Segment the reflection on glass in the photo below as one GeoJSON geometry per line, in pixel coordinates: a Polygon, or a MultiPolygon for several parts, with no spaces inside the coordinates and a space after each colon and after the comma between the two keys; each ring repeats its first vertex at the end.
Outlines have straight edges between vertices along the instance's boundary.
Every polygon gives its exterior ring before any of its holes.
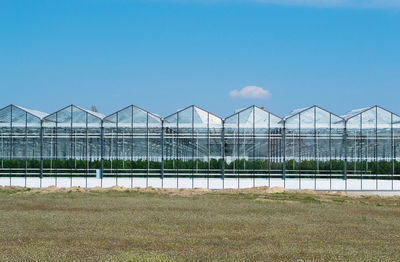
{"type": "Polygon", "coordinates": [[[298,180],[300,187],[302,179],[345,179],[393,181],[400,179],[400,116],[377,106],[354,110],[341,117],[317,106],[295,110],[288,116],[283,119],[257,106],[251,106],[223,119],[196,106],[189,106],[163,119],[156,115],[132,105],[107,116],[72,105],[65,107],[50,115],[40,112],[13,105],[0,109],[0,153],[1,161],[0,176],[83,177],[94,177],[98,169],[103,170],[103,176],[124,177],[150,177],[222,178],[292,178],[298,180]]]}

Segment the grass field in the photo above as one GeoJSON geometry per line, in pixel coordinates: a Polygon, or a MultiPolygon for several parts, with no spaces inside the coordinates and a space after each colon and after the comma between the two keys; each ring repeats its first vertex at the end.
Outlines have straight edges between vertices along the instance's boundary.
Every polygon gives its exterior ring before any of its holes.
{"type": "Polygon", "coordinates": [[[17,188],[0,188],[0,261],[400,261],[400,197],[353,197],[337,194],[325,194],[310,192],[285,192],[263,188],[236,191],[174,190],[94,190],[88,191],[80,189],[50,190],[33,190],[17,188]]]}

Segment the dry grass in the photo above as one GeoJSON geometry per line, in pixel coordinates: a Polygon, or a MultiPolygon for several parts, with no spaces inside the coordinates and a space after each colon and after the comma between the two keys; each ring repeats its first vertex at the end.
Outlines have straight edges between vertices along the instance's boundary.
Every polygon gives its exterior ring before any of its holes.
{"type": "Polygon", "coordinates": [[[51,189],[39,191],[16,188],[1,188],[0,193],[0,261],[275,261],[400,261],[400,197],[352,197],[341,194],[324,194],[312,192],[288,192],[283,190],[262,188],[236,191],[178,190],[126,190],[118,187],[113,190],[51,189]]]}

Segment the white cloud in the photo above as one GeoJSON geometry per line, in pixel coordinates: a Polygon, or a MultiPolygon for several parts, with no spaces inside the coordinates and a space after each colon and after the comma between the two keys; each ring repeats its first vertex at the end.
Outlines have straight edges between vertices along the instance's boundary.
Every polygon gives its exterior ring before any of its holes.
{"type": "Polygon", "coordinates": [[[267,99],[271,97],[271,93],[269,91],[257,86],[247,86],[239,90],[233,90],[229,93],[231,97],[236,98],[240,98],[259,99],[267,99]]]}

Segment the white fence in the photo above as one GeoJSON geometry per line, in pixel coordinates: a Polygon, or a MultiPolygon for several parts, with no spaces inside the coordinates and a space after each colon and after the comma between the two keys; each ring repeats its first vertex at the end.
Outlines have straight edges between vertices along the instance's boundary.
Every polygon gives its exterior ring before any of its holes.
{"type": "Polygon", "coordinates": [[[140,187],[169,188],[194,188],[217,189],[226,189],[230,188],[234,189],[266,186],[271,187],[281,187],[294,190],[303,190],[305,189],[331,191],[358,191],[362,190],[369,191],[373,190],[384,191],[400,191],[400,180],[385,180],[363,179],[346,179],[300,178],[288,178],[284,179],[278,178],[227,178],[223,179],[219,178],[190,178],[184,177],[172,178],[138,177],[104,177],[100,179],[93,177],[46,177],[42,178],[36,177],[0,177],[0,186],[16,186],[34,188],[42,188],[51,186],[62,187],[75,187],[90,188],[99,187],[106,188],[116,186],[122,186],[128,188],[140,187]]]}

